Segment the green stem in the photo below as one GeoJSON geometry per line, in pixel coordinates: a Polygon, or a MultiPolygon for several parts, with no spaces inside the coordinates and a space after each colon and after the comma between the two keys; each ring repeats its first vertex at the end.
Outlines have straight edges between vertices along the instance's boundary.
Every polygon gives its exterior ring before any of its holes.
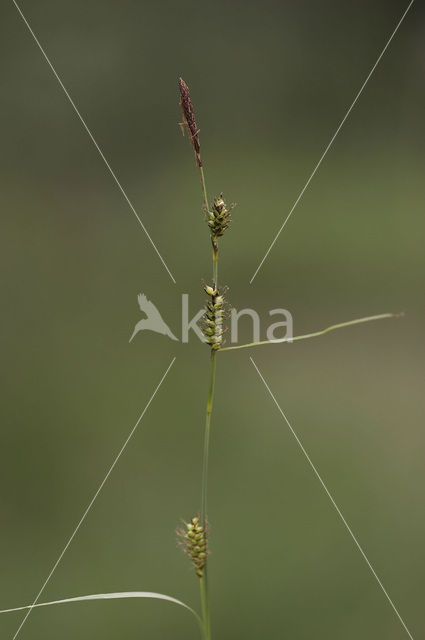
{"type": "Polygon", "coordinates": [[[200,593],[201,603],[202,621],[202,625],[203,634],[206,640],[208,639],[207,630],[207,623],[206,625],[207,617],[207,609],[208,611],[207,602],[207,591],[205,587],[205,577],[200,578],[200,593]]]}
{"type": "Polygon", "coordinates": [[[213,245],[213,282],[215,287],[217,288],[218,286],[218,250],[217,245],[213,245]]]}
{"type": "Polygon", "coordinates": [[[202,166],[199,166],[201,184],[203,197],[203,203],[207,211],[209,210],[208,197],[207,198],[206,185],[205,178],[202,166]]]}
{"type": "Polygon", "coordinates": [[[319,331],[290,338],[286,338],[256,342],[246,344],[227,347],[220,349],[220,351],[226,351],[247,348],[269,344],[288,343],[296,341],[320,336],[337,329],[367,322],[389,318],[397,318],[402,316],[402,313],[385,313],[377,315],[365,317],[333,325],[319,331]]]}
{"type": "MultiPolygon", "coordinates": [[[[201,513],[200,520],[206,531],[208,525],[207,510],[207,494],[208,472],[209,452],[211,417],[213,405],[215,384],[216,362],[216,350],[211,350],[211,357],[210,383],[206,413],[202,475],[201,513]]],[[[205,640],[211,640],[210,617],[209,588],[208,587],[208,559],[204,569],[204,576],[200,579],[201,597],[205,634],[205,640]]]]}
{"type": "MultiPolygon", "coordinates": [[[[206,531],[208,523],[207,512],[207,494],[209,451],[211,419],[214,397],[216,366],[216,350],[211,349],[210,381],[206,412],[203,459],[202,474],[202,484],[200,520],[206,531]]],[[[208,559],[203,570],[203,576],[200,580],[201,601],[205,640],[211,640],[210,607],[209,596],[208,573],[208,559]]],[[[213,242],[213,283],[215,288],[217,287],[218,271],[218,249],[217,244],[213,242]]],[[[199,166],[204,208],[208,211],[209,209],[205,178],[202,166],[199,166]]]]}
{"type": "Polygon", "coordinates": [[[211,354],[210,382],[206,413],[203,462],[202,475],[201,517],[200,517],[202,525],[206,525],[207,515],[207,489],[208,473],[209,451],[210,432],[211,422],[211,417],[213,405],[216,367],[216,350],[212,349],[211,354]]]}

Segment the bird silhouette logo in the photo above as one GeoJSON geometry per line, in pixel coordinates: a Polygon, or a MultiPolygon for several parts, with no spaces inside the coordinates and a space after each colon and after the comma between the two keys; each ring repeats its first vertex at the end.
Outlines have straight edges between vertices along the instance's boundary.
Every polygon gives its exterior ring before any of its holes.
{"type": "Polygon", "coordinates": [[[148,300],[144,294],[138,294],[138,303],[141,310],[147,317],[141,320],[136,324],[132,335],[129,341],[130,343],[138,332],[144,330],[150,330],[167,336],[173,340],[178,341],[178,339],[172,332],[168,326],[164,321],[158,310],[152,302],[148,300]]]}

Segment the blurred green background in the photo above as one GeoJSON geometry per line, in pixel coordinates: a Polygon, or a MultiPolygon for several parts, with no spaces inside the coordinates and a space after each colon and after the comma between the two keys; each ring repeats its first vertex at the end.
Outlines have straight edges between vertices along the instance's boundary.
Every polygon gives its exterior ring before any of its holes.
{"type": "MultiPolygon", "coordinates": [[[[174,275],[173,284],[72,109],[11,1],[1,8],[2,130],[0,160],[2,231],[0,242],[2,319],[1,492],[2,497],[0,609],[31,603],[173,356],[175,364],[42,596],[42,600],[106,591],[147,590],[168,593],[198,607],[198,584],[185,558],[177,551],[174,531],[181,517],[190,518],[199,508],[203,420],[208,382],[208,351],[194,337],[187,346],[146,331],[127,343],[140,315],[136,297],[141,291],[154,301],[175,333],[180,334],[181,292],[189,292],[193,313],[202,305],[201,279],[210,275],[209,241],[200,206],[200,188],[192,151],[179,130],[177,79],[181,74],[189,84],[196,108],[209,194],[238,202],[231,231],[222,242],[220,272],[234,307],[253,307],[262,314],[264,339],[269,309],[283,306],[292,312],[297,334],[362,315],[405,310],[405,318],[349,329],[312,341],[220,355],[210,464],[211,582],[214,639],[403,639],[407,636],[249,361],[252,354],[416,640],[424,635],[424,315],[424,10],[416,2],[255,280],[248,284],[254,271],[406,7],[408,2],[264,1],[173,2],[21,0],[22,9],[174,275]]],[[[187,611],[162,602],[128,601],[82,604],[34,611],[20,633],[22,640],[198,638],[198,629],[187,611]]],[[[23,614],[0,616],[0,637],[12,639],[23,614]]],[[[249,321],[243,321],[242,339],[251,339],[249,321]]]]}

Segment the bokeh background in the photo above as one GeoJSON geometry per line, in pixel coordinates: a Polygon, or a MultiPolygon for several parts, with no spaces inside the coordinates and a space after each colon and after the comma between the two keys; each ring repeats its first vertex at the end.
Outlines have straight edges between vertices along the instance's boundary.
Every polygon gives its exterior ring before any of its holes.
{"type": "MultiPolygon", "coordinates": [[[[154,301],[175,333],[180,334],[181,294],[189,292],[193,313],[202,305],[201,280],[210,276],[209,242],[200,207],[200,188],[191,150],[179,131],[177,76],[182,75],[190,85],[200,128],[208,191],[238,202],[232,229],[223,240],[220,272],[234,307],[253,307],[261,313],[263,339],[270,309],[283,306],[293,313],[295,334],[359,316],[390,311],[406,311],[405,318],[350,329],[305,343],[222,354],[219,359],[210,473],[211,583],[214,638],[369,639],[403,640],[407,635],[328,499],[248,359],[252,354],[416,640],[424,635],[424,294],[424,10],[415,3],[256,279],[248,284],[254,271],[406,7],[408,2],[258,1],[173,2],[21,0],[22,9],[178,282],[171,281],[35,44],[12,2],[1,4],[1,259],[2,343],[0,608],[31,603],[115,456],[174,356],[174,366],[43,594],[42,600],[91,593],[124,590],[160,590],[198,607],[198,583],[175,541],[174,528],[199,509],[203,420],[208,382],[208,352],[194,337],[187,346],[147,332],[127,341],[140,315],[136,297],[141,291],[154,301]]],[[[128,601],[84,604],[34,611],[20,633],[22,640],[198,638],[197,626],[186,611],[163,602],[128,601]]],[[[0,617],[0,637],[11,639],[23,616],[10,613],[0,617]]],[[[251,338],[248,318],[242,324],[242,340],[251,338]]]]}

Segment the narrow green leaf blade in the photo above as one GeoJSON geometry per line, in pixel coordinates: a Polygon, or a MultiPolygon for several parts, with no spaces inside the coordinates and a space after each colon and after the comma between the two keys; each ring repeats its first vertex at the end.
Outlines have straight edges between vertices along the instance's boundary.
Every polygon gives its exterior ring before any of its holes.
{"type": "Polygon", "coordinates": [[[99,600],[123,599],[132,598],[144,598],[164,600],[178,605],[190,611],[196,618],[202,629],[202,622],[196,611],[186,604],[175,598],[161,593],[149,592],[135,591],[133,592],[117,592],[79,596],[42,603],[38,603],[34,605],[27,605],[10,609],[0,610],[0,614],[36,608],[76,602],[99,600]]]}

